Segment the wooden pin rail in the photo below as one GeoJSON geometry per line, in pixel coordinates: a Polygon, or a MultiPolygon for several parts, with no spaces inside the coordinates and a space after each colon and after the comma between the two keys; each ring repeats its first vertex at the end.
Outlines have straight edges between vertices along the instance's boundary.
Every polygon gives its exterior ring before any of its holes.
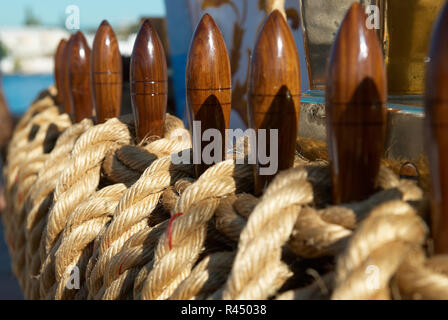
{"type": "MultiPolygon", "coordinates": [[[[222,147],[220,160],[224,160],[226,152],[225,147],[226,134],[225,130],[229,127],[232,91],[231,88],[231,76],[229,59],[225,43],[221,33],[218,27],[210,15],[205,14],[199,23],[193,36],[187,61],[186,74],[186,94],[188,111],[190,114],[190,125],[194,135],[200,135],[199,140],[206,129],[217,129],[220,133],[222,138],[222,147]],[[193,130],[193,121],[200,121],[201,127],[200,133],[193,130]]],[[[199,177],[211,164],[202,163],[195,165],[196,176],[199,177]]],[[[195,145],[197,138],[193,137],[193,151],[198,156],[202,158],[198,153],[202,154],[203,149],[207,143],[200,146],[195,145]]]]}
{"type": "Polygon", "coordinates": [[[93,96],[91,76],[91,51],[83,34],[79,31],[74,36],[74,38],[70,48],[70,58],[67,62],[69,66],[69,83],[70,87],[69,94],[73,108],[75,121],[79,122],[84,119],[92,116],[93,106],[93,96]]]}
{"type": "Polygon", "coordinates": [[[72,44],[74,40],[74,35],[71,35],[63,49],[63,58],[61,71],[62,79],[62,103],[64,107],[64,111],[71,116],[73,115],[73,102],[70,96],[70,88],[69,69],[69,65],[68,61],[70,60],[70,49],[72,44]]]}
{"type": "Polygon", "coordinates": [[[57,90],[56,102],[59,106],[64,104],[64,91],[63,93],[64,87],[64,75],[63,71],[64,65],[64,53],[65,47],[67,43],[67,40],[63,39],[61,39],[59,43],[55,54],[54,63],[55,66],[54,69],[55,82],[57,90]]]}
{"type": "Polygon", "coordinates": [[[434,240],[435,253],[439,253],[448,254],[448,141],[448,2],[444,7],[434,28],[429,56],[430,61],[427,66],[425,106],[426,116],[425,122],[426,144],[429,161],[432,180],[432,233],[434,240]]]}
{"type": "MultiPolygon", "coordinates": [[[[299,118],[300,98],[300,67],[296,45],[286,20],[278,10],[274,10],[267,18],[258,36],[252,58],[249,80],[249,97],[248,112],[249,126],[257,130],[257,144],[266,142],[266,151],[270,152],[271,143],[270,138],[271,130],[278,130],[278,143],[272,151],[278,153],[278,171],[293,167],[299,118]],[[266,135],[262,135],[260,130],[265,130],[266,135]]],[[[261,169],[267,165],[261,164],[257,155],[257,164],[254,168],[255,188],[255,194],[260,195],[265,187],[273,178],[275,174],[262,174],[261,169]]]]}
{"type": "Polygon", "coordinates": [[[374,192],[376,178],[379,170],[380,160],[383,155],[386,130],[386,104],[387,95],[386,76],[382,51],[375,30],[367,29],[365,21],[367,17],[360,3],[354,3],[343,20],[332,49],[328,70],[326,92],[327,135],[333,183],[333,201],[337,204],[363,200],[374,192]]]}
{"type": "Polygon", "coordinates": [[[123,82],[122,73],[122,62],[117,40],[114,31],[108,22],[104,20],[99,27],[96,33],[92,50],[92,81],[94,96],[96,111],[97,123],[104,123],[107,119],[119,116],[121,109],[122,87],[123,82]]]}
{"type": "Polygon", "coordinates": [[[136,123],[137,139],[139,142],[146,137],[155,136],[162,137],[164,132],[164,124],[167,105],[168,81],[166,59],[162,44],[156,32],[148,20],[145,20],[140,29],[135,42],[130,65],[130,73],[131,95],[134,118],[136,123]]]}

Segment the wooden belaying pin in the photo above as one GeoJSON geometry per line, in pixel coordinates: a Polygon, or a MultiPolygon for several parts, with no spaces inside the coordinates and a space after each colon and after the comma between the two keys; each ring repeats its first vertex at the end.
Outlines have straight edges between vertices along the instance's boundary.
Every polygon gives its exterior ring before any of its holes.
{"type": "Polygon", "coordinates": [[[70,47],[74,39],[74,35],[71,35],[66,44],[63,51],[62,70],[61,74],[62,76],[62,103],[64,107],[64,111],[71,116],[73,115],[73,108],[72,100],[70,97],[70,88],[69,73],[69,69],[71,57],[70,47]]]}
{"type": "Polygon", "coordinates": [[[360,3],[354,3],[345,17],[339,30],[332,48],[328,69],[326,89],[326,101],[327,135],[332,177],[333,200],[335,204],[362,200],[375,191],[375,181],[379,171],[380,161],[384,151],[387,112],[386,108],[387,92],[386,76],[383,55],[378,38],[374,30],[367,29],[366,24],[367,17],[360,3]]]}
{"type": "Polygon", "coordinates": [[[138,33],[134,46],[130,64],[130,86],[133,111],[136,124],[137,138],[139,142],[146,137],[155,136],[162,137],[164,132],[164,123],[167,105],[168,80],[165,53],[160,39],[155,30],[151,25],[149,20],[145,20],[142,25],[138,33]]]}
{"type": "Polygon", "coordinates": [[[55,84],[57,89],[57,93],[56,100],[57,105],[61,105],[64,103],[63,92],[63,71],[64,59],[63,61],[64,55],[64,50],[67,43],[66,39],[61,39],[58,45],[54,58],[54,70],[55,84]]]}
{"type": "Polygon", "coordinates": [[[107,119],[116,117],[120,115],[121,108],[122,88],[123,83],[122,74],[122,61],[116,37],[112,27],[105,19],[101,24],[96,33],[93,44],[92,53],[92,82],[96,111],[97,123],[104,123],[107,119]]]}
{"type": "Polygon", "coordinates": [[[273,167],[273,163],[263,164],[259,157],[261,150],[257,150],[257,164],[254,168],[255,188],[255,194],[259,195],[279,170],[287,169],[293,166],[300,110],[300,94],[301,86],[299,58],[294,38],[284,17],[278,10],[274,10],[267,18],[258,36],[252,57],[249,79],[249,88],[248,95],[249,101],[248,112],[249,126],[257,130],[257,149],[262,145],[266,145],[266,154],[270,153],[271,162],[275,161],[274,152],[278,155],[278,164],[276,172],[269,172],[268,167],[273,167]]]}
{"type": "Polygon", "coordinates": [[[91,78],[91,51],[82,32],[78,31],[75,35],[70,47],[71,57],[69,61],[69,66],[70,96],[74,110],[74,117],[76,122],[79,122],[85,118],[92,116],[93,106],[93,94],[91,78]]]}
{"type": "Polygon", "coordinates": [[[225,43],[221,33],[215,22],[209,14],[205,14],[196,28],[191,44],[187,61],[186,74],[186,86],[187,106],[190,113],[190,127],[193,131],[193,153],[195,153],[195,157],[200,157],[202,163],[195,165],[195,172],[197,177],[214,163],[205,163],[202,156],[202,150],[209,142],[202,142],[201,138],[204,132],[208,129],[216,129],[220,132],[222,139],[222,146],[221,155],[212,155],[216,159],[224,160],[226,152],[226,130],[229,126],[232,93],[231,88],[231,80],[230,63],[225,43]],[[200,149],[196,144],[200,141],[200,149]],[[200,126],[200,130],[196,128],[200,126]]]}
{"type": "Polygon", "coordinates": [[[426,113],[425,122],[426,144],[429,160],[432,183],[432,210],[431,214],[432,226],[432,235],[434,239],[434,248],[436,253],[441,254],[448,254],[448,140],[448,2],[442,10],[434,28],[429,56],[429,62],[427,66],[426,83],[425,109],[426,113]]]}

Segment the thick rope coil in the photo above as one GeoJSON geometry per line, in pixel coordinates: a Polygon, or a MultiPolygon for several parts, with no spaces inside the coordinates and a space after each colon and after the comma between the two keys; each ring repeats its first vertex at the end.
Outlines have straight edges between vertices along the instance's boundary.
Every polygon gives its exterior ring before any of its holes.
{"type": "Polygon", "coordinates": [[[234,160],[227,160],[211,167],[202,174],[199,179],[185,190],[174,208],[171,228],[159,239],[153,260],[141,270],[142,274],[149,272],[141,287],[141,293],[134,291],[134,298],[151,299],[165,299],[171,296],[179,284],[189,275],[203,248],[207,230],[208,223],[213,216],[221,198],[239,192],[247,190],[252,186],[252,167],[247,165],[236,165],[234,160]]]}
{"type": "Polygon", "coordinates": [[[135,182],[149,165],[158,158],[170,155],[191,147],[191,139],[188,130],[186,130],[182,121],[176,117],[166,113],[166,118],[164,126],[164,138],[150,137],[145,140],[138,146],[127,145],[120,148],[114,153],[107,156],[103,164],[103,169],[108,179],[116,183],[125,183],[129,186],[135,182]]]}
{"type": "Polygon", "coordinates": [[[436,256],[426,259],[424,252],[421,249],[412,251],[412,252],[398,270],[395,276],[395,280],[399,289],[400,297],[397,298],[419,300],[448,300],[448,256],[444,255],[436,256]]]}
{"type": "Polygon", "coordinates": [[[232,270],[223,292],[223,299],[265,299],[273,295],[283,284],[290,275],[290,271],[281,260],[281,247],[286,243],[290,236],[301,207],[311,202],[313,198],[311,185],[307,181],[307,172],[302,168],[294,168],[280,173],[272,182],[250,216],[245,227],[240,236],[238,250],[232,270]]]}
{"type": "Polygon", "coordinates": [[[412,251],[422,246],[425,240],[427,230],[426,226],[410,205],[402,201],[390,201],[379,206],[372,211],[368,218],[364,220],[350,240],[347,250],[338,260],[336,274],[336,287],[331,299],[390,299],[389,284],[390,280],[402,263],[412,251]]]}
{"type": "Polygon", "coordinates": [[[26,215],[23,209],[23,205],[32,184],[35,180],[38,172],[42,166],[43,162],[53,147],[54,143],[60,132],[71,124],[69,117],[66,115],[59,115],[57,108],[53,106],[49,106],[41,113],[33,117],[25,128],[24,132],[28,131],[28,136],[22,142],[15,140],[23,147],[19,148],[10,148],[8,167],[6,169],[8,214],[4,218],[7,238],[10,245],[11,256],[13,263],[13,269],[22,287],[25,288],[25,279],[26,271],[24,274],[25,256],[24,252],[25,238],[23,224],[26,215]]]}
{"type": "Polygon", "coordinates": [[[192,183],[193,179],[187,177],[177,180],[175,184],[164,191],[161,198],[163,207],[158,207],[161,214],[159,216],[155,210],[149,218],[148,225],[143,229],[132,236],[127,240],[118,254],[114,256],[107,265],[104,275],[104,282],[98,298],[106,299],[110,300],[115,299],[132,299],[135,279],[141,268],[147,263],[153,259],[154,254],[154,250],[158,240],[166,228],[168,223],[169,213],[171,211],[180,195],[192,183]]]}
{"type": "Polygon", "coordinates": [[[138,181],[129,188],[123,196],[114,213],[113,220],[102,237],[98,249],[98,253],[90,262],[88,280],[89,292],[91,298],[100,298],[102,290],[104,273],[107,265],[115,255],[119,253],[123,245],[132,235],[146,227],[148,223],[147,220],[159,203],[160,198],[164,190],[172,185],[179,179],[185,177],[192,176],[193,169],[192,165],[172,165],[171,156],[167,156],[153,162],[144,172],[138,181]]]}
{"type": "MultiPolygon", "coordinates": [[[[170,138],[174,139],[180,135],[185,135],[182,122],[178,119],[172,116],[168,116],[169,121],[166,122],[165,128],[165,132],[170,138]]],[[[39,265],[40,261],[40,257],[36,254],[34,254],[35,259],[35,266],[39,265]]],[[[54,185],[47,185],[46,188],[47,192],[52,192],[54,188],[54,185]]],[[[146,163],[150,162],[146,158],[151,158],[146,155],[140,158],[143,159],[146,163]]],[[[180,139],[181,142],[179,148],[180,148],[186,145],[184,140],[180,139]]],[[[155,144],[151,144],[156,146],[152,149],[161,149],[160,144],[155,144]]],[[[40,239],[40,232],[35,234],[37,239],[36,240],[40,239]]],[[[128,147],[137,149],[136,147],[128,146],[128,147]]],[[[48,177],[48,179],[52,179],[54,177],[48,177]]],[[[36,271],[36,267],[32,269],[36,271]]],[[[189,147],[189,141],[187,145],[189,147]]],[[[111,155],[115,155],[112,152],[111,155]]],[[[109,156],[105,157],[109,159],[109,156]]],[[[165,140],[165,145],[166,144],[166,138],[165,140]]],[[[190,139],[185,139],[188,141],[190,139]]],[[[42,227],[42,224],[39,225],[42,227]]],[[[187,133],[187,137],[189,137],[188,135],[187,133]]],[[[49,195],[50,197],[53,195],[49,195]]],[[[36,250],[32,250],[33,252],[36,250]]],[[[47,199],[50,200],[52,199],[47,199]]]]}
{"type": "Polygon", "coordinates": [[[383,203],[394,200],[413,201],[418,201],[422,199],[423,195],[422,191],[413,182],[406,180],[399,180],[389,169],[382,167],[380,170],[380,177],[378,181],[382,188],[389,188],[375,194],[366,200],[360,202],[329,207],[318,210],[310,207],[303,210],[296,222],[292,236],[288,243],[288,247],[299,256],[307,258],[315,258],[327,256],[336,256],[342,252],[346,248],[348,240],[352,234],[353,230],[369,215],[372,210],[383,203]]]}
{"type": "Polygon", "coordinates": [[[240,235],[247,222],[247,219],[260,200],[250,194],[243,193],[237,195],[224,198],[220,203],[215,213],[215,224],[218,231],[236,243],[238,243],[240,235]]]}
{"type": "MultiPolygon", "coordinates": [[[[51,151],[54,140],[58,137],[60,132],[66,129],[71,123],[70,119],[65,113],[56,117],[48,127],[42,126],[33,142],[29,147],[29,151],[27,159],[19,170],[18,176],[18,185],[15,202],[16,210],[16,217],[13,221],[14,243],[17,252],[16,257],[17,265],[22,266],[26,266],[25,259],[25,249],[26,243],[25,230],[25,226],[27,215],[27,211],[24,205],[32,186],[35,182],[38,174],[50,154],[46,152],[51,151]],[[40,140],[40,133],[43,128],[46,131],[44,141],[40,140]]],[[[26,268],[22,268],[22,284],[25,285],[27,281],[27,273],[26,268]]]]}
{"type": "Polygon", "coordinates": [[[168,225],[168,219],[153,227],[147,226],[135,234],[125,242],[120,252],[112,258],[105,271],[104,278],[104,283],[102,289],[100,289],[102,299],[108,300],[125,299],[132,299],[133,295],[133,287],[135,279],[141,267],[151,260],[154,254],[154,250],[158,240],[166,229],[168,225]]]}
{"type": "Polygon", "coordinates": [[[60,175],[69,164],[70,154],[76,141],[80,135],[93,126],[92,120],[88,119],[84,120],[70,127],[63,132],[56,143],[55,147],[41,169],[35,183],[29,193],[25,206],[27,213],[25,224],[26,250],[26,262],[28,277],[28,284],[25,293],[27,298],[36,300],[39,296],[39,282],[37,278],[41,265],[40,254],[38,250],[47,217],[48,212],[53,201],[53,192],[56,186],[57,181],[60,175]]]}
{"type": "Polygon", "coordinates": [[[61,237],[60,245],[55,253],[55,275],[57,283],[55,292],[49,292],[46,298],[50,297],[56,299],[71,299],[77,291],[67,287],[67,282],[76,266],[78,272],[81,276],[80,283],[85,283],[84,276],[88,259],[82,259],[83,256],[90,258],[93,247],[92,242],[111,219],[113,212],[126,188],[124,184],[115,184],[104,188],[94,194],[87,200],[80,204],[70,216],[67,222],[61,237]],[[83,266],[82,262],[86,263],[83,266]]]}
{"type": "MultiPolygon", "coordinates": [[[[18,177],[19,170],[28,157],[28,149],[31,145],[35,145],[36,137],[39,131],[41,132],[37,138],[37,144],[42,144],[45,138],[45,133],[48,126],[54,118],[58,116],[58,111],[56,107],[52,105],[47,107],[44,111],[31,118],[23,130],[18,132],[17,136],[13,136],[12,140],[9,145],[7,159],[7,164],[4,169],[5,183],[5,195],[8,207],[4,216],[5,223],[7,229],[16,212],[15,206],[16,190],[19,184],[18,177]]],[[[50,99],[47,103],[51,103],[50,99]]]]}
{"type": "Polygon", "coordinates": [[[224,285],[228,275],[230,272],[234,260],[235,254],[234,252],[216,252],[202,259],[194,268],[189,276],[179,285],[170,298],[172,300],[202,300],[207,298],[224,285]]]}
{"type": "Polygon", "coordinates": [[[97,188],[100,181],[101,165],[103,160],[108,153],[113,152],[121,146],[130,143],[132,138],[127,125],[116,118],[113,118],[104,123],[91,128],[84,133],[77,141],[74,147],[71,155],[70,164],[64,171],[58,181],[56,187],[54,194],[54,203],[48,216],[48,220],[42,238],[40,248],[41,260],[44,261],[41,272],[40,283],[41,296],[45,296],[54,283],[54,271],[45,266],[52,266],[46,259],[52,259],[50,253],[55,244],[57,247],[57,240],[65,225],[66,220],[76,207],[80,203],[92,194],[97,188]]]}
{"type": "Polygon", "coordinates": [[[25,130],[31,120],[37,115],[45,111],[45,110],[54,106],[54,100],[50,96],[44,95],[42,98],[37,100],[33,103],[30,106],[15,126],[13,130],[9,148],[11,152],[18,146],[17,142],[22,141],[24,137],[28,136],[29,133],[25,130]]]}

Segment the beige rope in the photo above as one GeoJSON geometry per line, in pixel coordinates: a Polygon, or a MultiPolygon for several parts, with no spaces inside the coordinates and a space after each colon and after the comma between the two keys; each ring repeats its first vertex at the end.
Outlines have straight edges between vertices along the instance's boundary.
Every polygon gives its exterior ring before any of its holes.
{"type": "Polygon", "coordinates": [[[173,294],[178,285],[189,275],[203,247],[206,235],[207,225],[219,204],[219,199],[248,189],[252,184],[252,167],[247,165],[235,165],[234,160],[227,160],[211,167],[194,183],[185,190],[174,208],[173,213],[184,213],[172,221],[171,233],[165,232],[158,242],[154,258],[141,272],[145,274],[148,270],[149,272],[141,287],[141,294],[134,290],[134,298],[151,299],[165,299],[173,294]]]}
{"type": "Polygon", "coordinates": [[[66,285],[74,268],[77,267],[81,276],[80,282],[85,282],[84,277],[86,266],[81,264],[83,262],[82,255],[90,257],[92,249],[91,243],[110,220],[119,200],[126,189],[125,184],[115,184],[104,188],[94,194],[87,200],[80,204],[70,216],[67,221],[66,226],[62,234],[60,244],[55,254],[55,275],[57,284],[56,287],[56,292],[49,292],[46,298],[50,297],[54,299],[72,299],[77,290],[70,290],[66,285]]]}
{"type": "Polygon", "coordinates": [[[405,299],[424,300],[448,300],[448,256],[444,255],[436,256],[426,260],[424,253],[420,250],[413,250],[406,260],[400,267],[395,275],[395,279],[400,291],[401,298],[405,299]]]}
{"type": "Polygon", "coordinates": [[[288,268],[281,261],[281,247],[289,238],[301,207],[311,202],[313,198],[311,186],[307,181],[307,172],[302,168],[296,168],[279,173],[269,186],[262,198],[261,202],[256,206],[240,236],[237,255],[230,275],[223,293],[223,299],[265,299],[274,294],[290,275],[288,268]]]}
{"type": "Polygon", "coordinates": [[[26,281],[24,269],[25,261],[25,240],[24,221],[26,217],[26,210],[24,210],[23,205],[30,189],[36,178],[38,172],[41,168],[48,154],[46,153],[52,149],[53,142],[60,132],[70,125],[70,119],[65,115],[58,115],[56,108],[48,108],[42,113],[37,115],[32,119],[28,125],[36,128],[34,136],[28,144],[23,144],[22,148],[14,151],[14,160],[10,161],[8,171],[9,178],[7,178],[9,186],[11,180],[15,180],[14,185],[11,186],[7,201],[11,205],[9,209],[10,214],[7,226],[7,233],[9,241],[13,243],[12,257],[13,263],[13,268],[23,288],[25,288],[26,281]]]}
{"type": "Polygon", "coordinates": [[[56,187],[54,194],[54,204],[48,216],[48,220],[42,237],[42,241],[40,247],[41,259],[44,263],[41,270],[40,285],[41,296],[45,296],[54,283],[54,271],[45,266],[51,266],[51,262],[45,262],[46,259],[52,259],[51,251],[53,247],[57,246],[56,242],[65,225],[66,220],[79,203],[83,201],[95,191],[100,181],[101,164],[104,158],[108,153],[113,152],[122,145],[131,143],[131,136],[127,125],[118,119],[114,118],[102,124],[93,127],[85,132],[77,141],[74,147],[71,155],[70,164],[64,171],[58,181],[56,187]]]}
{"type": "Polygon", "coordinates": [[[173,165],[170,156],[166,156],[153,162],[145,171],[137,182],[130,187],[123,196],[114,213],[114,217],[101,239],[95,259],[91,259],[89,268],[91,272],[88,276],[88,285],[91,298],[102,296],[100,291],[103,286],[103,279],[107,264],[111,261],[112,257],[119,253],[124,243],[134,234],[147,226],[147,219],[156,207],[164,190],[181,178],[191,176],[193,171],[192,165],[173,165]]]}
{"type": "Polygon", "coordinates": [[[115,152],[107,156],[103,164],[103,170],[110,181],[117,183],[125,183],[129,186],[139,179],[145,169],[154,161],[159,158],[187,149],[191,147],[191,140],[189,132],[185,128],[183,122],[179,119],[167,113],[164,128],[164,137],[159,139],[158,137],[150,137],[141,144],[137,146],[130,145],[126,145],[120,148],[115,152]]]}
{"type": "Polygon", "coordinates": [[[37,299],[39,296],[39,282],[37,278],[41,264],[40,255],[38,250],[47,215],[53,200],[53,192],[56,186],[57,181],[60,175],[69,164],[70,153],[76,141],[80,135],[93,126],[93,122],[89,119],[84,120],[70,127],[63,132],[56,143],[55,147],[51,153],[40,171],[35,183],[31,189],[25,207],[27,211],[27,217],[25,223],[26,253],[26,262],[28,277],[28,283],[26,292],[26,297],[30,299],[37,299]]]}
{"type": "Polygon", "coordinates": [[[196,265],[189,276],[182,282],[179,285],[170,298],[172,300],[189,300],[193,299],[202,300],[211,295],[221,287],[223,286],[227,278],[227,276],[230,272],[235,255],[233,252],[218,252],[207,256],[196,265]]]}
{"type": "Polygon", "coordinates": [[[146,264],[153,259],[154,254],[154,250],[158,240],[167,227],[169,213],[174,206],[176,201],[186,188],[191,185],[192,179],[187,177],[177,180],[175,184],[164,191],[161,198],[163,207],[157,207],[148,219],[148,225],[142,230],[130,237],[123,246],[120,252],[111,259],[105,270],[103,288],[100,290],[102,299],[132,299],[135,279],[140,269],[146,264]],[[160,215],[156,214],[158,210],[162,213],[160,215]]]}
{"type": "Polygon", "coordinates": [[[390,201],[374,209],[370,215],[360,226],[352,238],[346,252],[338,259],[336,277],[336,287],[331,299],[366,299],[389,298],[389,281],[401,264],[407,257],[413,249],[420,247],[424,242],[426,234],[426,227],[413,208],[403,201],[390,201]],[[375,273],[372,278],[371,273],[375,273]]]}

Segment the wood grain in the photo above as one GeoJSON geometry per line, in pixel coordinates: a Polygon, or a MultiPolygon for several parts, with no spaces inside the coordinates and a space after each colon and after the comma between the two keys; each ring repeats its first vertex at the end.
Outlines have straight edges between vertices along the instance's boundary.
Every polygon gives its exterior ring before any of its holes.
{"type": "Polygon", "coordinates": [[[62,73],[62,99],[64,108],[64,112],[72,116],[74,108],[73,107],[72,100],[70,97],[70,87],[69,72],[69,68],[71,56],[70,47],[74,39],[74,35],[71,35],[66,44],[63,51],[62,70],[61,75],[62,73]]]}
{"type": "Polygon", "coordinates": [[[425,108],[426,113],[425,122],[426,142],[429,160],[432,182],[432,234],[434,239],[435,249],[435,253],[448,254],[448,138],[448,31],[448,2],[444,7],[434,28],[429,56],[430,60],[427,66],[425,108]]]}
{"type": "MultiPolygon", "coordinates": [[[[301,81],[300,76],[300,65],[296,46],[293,36],[285,19],[279,11],[275,10],[267,18],[258,36],[253,53],[249,78],[249,94],[248,117],[250,127],[256,129],[258,145],[265,144],[268,153],[273,143],[274,150],[278,155],[278,170],[284,170],[291,167],[294,163],[295,149],[299,118],[301,81]],[[272,129],[278,130],[278,141],[270,141],[270,133],[272,129]],[[262,138],[260,129],[266,129],[266,142],[262,138]]],[[[254,168],[255,186],[255,194],[259,195],[275,175],[262,175],[260,169],[269,165],[262,164],[257,155],[257,164],[254,168]]]]}
{"type": "Polygon", "coordinates": [[[122,74],[122,61],[115,33],[108,22],[105,19],[101,24],[96,33],[92,50],[92,78],[97,120],[98,123],[104,123],[107,119],[119,116],[121,109],[122,87],[123,83],[122,74]]]}
{"type": "MultiPolygon", "coordinates": [[[[206,130],[211,128],[219,130],[224,142],[226,135],[225,129],[228,129],[230,119],[231,99],[231,82],[230,63],[225,43],[221,33],[218,27],[210,15],[204,14],[195,31],[191,44],[187,61],[186,74],[186,85],[187,107],[190,114],[190,127],[193,128],[192,121],[201,121],[201,129],[200,136],[206,130]]],[[[210,165],[201,162],[201,164],[195,166],[196,174],[198,176],[204,172],[210,165]]],[[[225,160],[225,144],[223,141],[222,145],[222,160],[225,160]]],[[[208,142],[201,142],[201,152],[208,142]]],[[[193,152],[198,152],[197,147],[193,152]]]]}
{"type": "Polygon", "coordinates": [[[82,32],[78,31],[74,36],[73,41],[70,48],[71,56],[69,63],[69,74],[70,96],[74,110],[74,118],[76,122],[79,122],[85,118],[92,116],[93,106],[93,93],[91,77],[91,51],[82,32]]]}
{"type": "Polygon", "coordinates": [[[67,40],[63,39],[61,39],[58,45],[54,58],[54,66],[55,64],[54,70],[55,84],[57,89],[57,93],[56,100],[57,105],[62,105],[64,101],[63,92],[63,76],[64,54],[64,50],[67,43],[67,40]]]}
{"type": "Polygon", "coordinates": [[[167,105],[168,82],[167,69],[165,54],[161,41],[157,33],[148,20],[145,20],[140,29],[135,42],[131,58],[130,69],[130,81],[132,104],[134,116],[136,123],[138,141],[151,136],[162,137],[164,132],[164,124],[167,105]]]}
{"type": "Polygon", "coordinates": [[[387,83],[383,56],[380,44],[375,31],[366,28],[366,15],[360,3],[354,3],[346,15],[337,35],[332,49],[327,76],[326,97],[327,136],[331,166],[333,186],[333,203],[343,203],[365,199],[375,190],[375,181],[379,170],[380,160],[384,152],[387,110],[385,104],[387,97],[387,83]]]}

